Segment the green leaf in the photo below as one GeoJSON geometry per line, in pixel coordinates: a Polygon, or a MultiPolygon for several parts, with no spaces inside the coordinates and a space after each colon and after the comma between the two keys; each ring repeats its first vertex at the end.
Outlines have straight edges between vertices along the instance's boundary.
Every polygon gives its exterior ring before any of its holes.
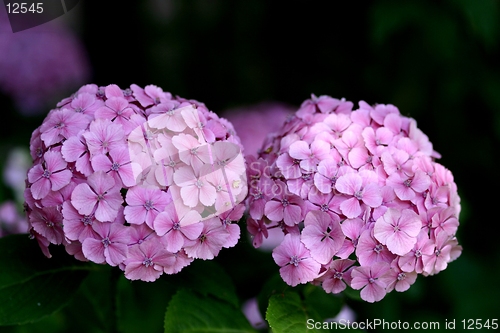
{"type": "Polygon", "coordinates": [[[323,321],[326,319],[335,317],[340,311],[343,304],[343,299],[338,295],[327,293],[320,287],[309,284],[304,287],[304,304],[311,318],[313,318],[318,321],[323,321]]]}
{"type": "Polygon", "coordinates": [[[233,282],[229,276],[220,265],[213,261],[205,261],[197,260],[174,277],[170,277],[172,280],[177,281],[180,285],[196,291],[205,296],[211,295],[221,300],[226,301],[236,307],[240,306],[233,282]]]}
{"type": "Polygon", "coordinates": [[[308,320],[315,321],[309,317],[305,307],[298,293],[294,292],[286,292],[284,293],[271,296],[266,314],[266,318],[274,333],[292,333],[315,332],[320,332],[313,327],[315,326],[308,325],[308,320]]]}
{"type": "Polygon", "coordinates": [[[268,307],[270,296],[277,294],[281,294],[287,290],[291,288],[290,286],[285,283],[279,274],[275,274],[265,283],[257,297],[259,309],[264,318],[266,311],[268,307]]]}
{"type": "Polygon", "coordinates": [[[165,279],[161,278],[152,283],[140,281],[132,281],[128,280],[122,275],[118,281],[117,300],[117,315],[119,331],[125,333],[146,332],[150,333],[159,332],[163,332],[164,319],[165,313],[168,303],[179,286],[171,283],[165,279]]]}
{"type": "Polygon", "coordinates": [[[195,333],[254,333],[256,332],[251,326],[239,308],[228,302],[208,296],[203,296],[192,291],[181,289],[174,295],[169,304],[165,316],[165,324],[164,328],[166,333],[184,333],[188,332],[195,333]]]}
{"type": "Polygon", "coordinates": [[[36,241],[30,239],[25,235],[12,235],[0,239],[0,325],[7,325],[22,324],[36,321],[59,310],[69,302],[87,273],[89,266],[79,262],[67,254],[62,246],[56,247],[52,252],[53,256],[50,260],[43,255],[36,241]]]}

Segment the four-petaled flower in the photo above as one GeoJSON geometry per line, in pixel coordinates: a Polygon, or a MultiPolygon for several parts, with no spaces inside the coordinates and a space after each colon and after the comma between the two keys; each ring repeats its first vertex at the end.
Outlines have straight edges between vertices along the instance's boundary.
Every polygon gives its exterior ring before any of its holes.
{"type": "Polygon", "coordinates": [[[280,266],[280,274],[285,282],[292,286],[309,282],[318,277],[321,265],[311,257],[310,251],[306,248],[297,235],[287,234],[284,238],[283,242],[277,247],[273,251],[272,255],[277,265],[280,266]]]}
{"type": "Polygon", "coordinates": [[[76,186],[71,196],[71,202],[81,215],[94,215],[96,219],[102,222],[108,222],[112,221],[117,217],[118,211],[122,204],[123,199],[120,193],[120,187],[116,186],[114,178],[102,171],[97,171],[88,177],[88,183],[83,183],[76,186]]]}

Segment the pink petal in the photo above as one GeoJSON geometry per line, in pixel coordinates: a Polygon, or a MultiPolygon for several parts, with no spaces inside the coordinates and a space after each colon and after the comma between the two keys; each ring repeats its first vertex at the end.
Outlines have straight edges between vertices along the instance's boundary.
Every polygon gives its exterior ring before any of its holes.
{"type": "Polygon", "coordinates": [[[51,188],[51,184],[49,179],[45,178],[40,178],[39,180],[32,184],[30,188],[31,190],[32,195],[35,200],[41,199],[49,194],[51,188]]]}
{"type": "Polygon", "coordinates": [[[290,156],[296,159],[308,159],[311,153],[311,151],[307,142],[303,141],[298,141],[296,142],[295,142],[290,145],[289,152],[290,156]]]}
{"type": "Polygon", "coordinates": [[[181,196],[183,201],[185,205],[192,208],[198,206],[199,190],[196,186],[192,185],[193,186],[186,186],[181,188],[180,191],[181,196]]]}
{"type": "Polygon", "coordinates": [[[362,212],[362,210],[358,199],[357,199],[353,197],[343,201],[340,205],[340,208],[343,214],[348,218],[354,218],[359,216],[362,212]]]}
{"type": "Polygon", "coordinates": [[[127,258],[128,252],[128,248],[126,244],[116,243],[109,245],[106,250],[105,248],[104,254],[106,259],[106,262],[111,266],[117,266],[121,263],[127,258]]]}
{"type": "Polygon", "coordinates": [[[166,244],[166,250],[170,252],[175,253],[179,251],[182,247],[184,244],[184,239],[185,239],[183,235],[180,231],[174,230],[173,230],[164,236],[164,241],[166,244]]]}
{"type": "Polygon", "coordinates": [[[283,220],[283,207],[282,203],[274,200],[273,200],[266,202],[265,209],[265,215],[272,221],[279,221],[283,220]]]}
{"type": "Polygon", "coordinates": [[[362,197],[362,201],[369,206],[373,208],[377,207],[381,205],[383,200],[379,186],[374,184],[368,184],[363,191],[362,197]]]}
{"type": "Polygon", "coordinates": [[[95,214],[96,219],[102,222],[110,222],[116,219],[118,212],[118,210],[121,205],[123,201],[120,195],[118,191],[114,196],[109,192],[105,200],[99,201],[95,214]]]}
{"type": "Polygon", "coordinates": [[[107,260],[106,259],[104,255],[104,246],[102,242],[96,239],[92,238],[87,238],[82,244],[82,251],[86,258],[96,263],[103,263],[107,260]]]}
{"type": "Polygon", "coordinates": [[[76,186],[71,196],[71,202],[73,206],[77,209],[80,214],[85,215],[90,215],[92,212],[94,207],[97,202],[97,196],[90,188],[87,183],[83,183],[76,186]]]}
{"type": "Polygon", "coordinates": [[[283,213],[283,218],[286,225],[293,226],[301,222],[302,220],[302,210],[299,206],[291,204],[284,208],[283,213]]]}
{"type": "Polygon", "coordinates": [[[367,163],[369,155],[367,149],[363,147],[354,147],[348,154],[348,159],[350,164],[353,168],[357,169],[367,163]]]}
{"type": "Polygon", "coordinates": [[[362,183],[362,179],[358,174],[352,173],[348,173],[344,175],[343,175],[338,178],[336,182],[335,187],[339,192],[349,195],[353,195],[358,191],[361,189],[362,183]]]}
{"type": "Polygon", "coordinates": [[[51,190],[52,189],[53,191],[57,191],[59,190],[70,183],[72,177],[72,173],[71,171],[66,169],[56,173],[54,173],[50,176],[50,180],[52,184],[51,190]]]}

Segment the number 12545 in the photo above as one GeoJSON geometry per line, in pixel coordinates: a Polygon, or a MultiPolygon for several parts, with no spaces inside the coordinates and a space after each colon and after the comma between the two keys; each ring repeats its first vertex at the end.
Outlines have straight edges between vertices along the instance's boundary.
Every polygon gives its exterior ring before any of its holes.
{"type": "Polygon", "coordinates": [[[22,14],[30,12],[31,13],[43,13],[43,3],[31,3],[30,5],[27,3],[7,3],[6,5],[8,14],[9,13],[16,14],[22,14]]]}

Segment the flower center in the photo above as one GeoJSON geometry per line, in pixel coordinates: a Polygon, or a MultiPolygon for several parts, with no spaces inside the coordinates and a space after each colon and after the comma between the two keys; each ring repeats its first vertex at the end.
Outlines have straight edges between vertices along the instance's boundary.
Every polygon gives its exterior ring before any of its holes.
{"type": "Polygon", "coordinates": [[[142,264],[147,267],[149,267],[153,265],[153,261],[152,258],[148,258],[144,259],[144,260],[142,264]]]}
{"type": "Polygon", "coordinates": [[[252,194],[254,198],[254,200],[258,200],[262,198],[263,198],[263,196],[261,192],[259,190],[258,192],[252,193],[252,194]]]}
{"type": "Polygon", "coordinates": [[[406,278],[406,274],[402,272],[403,273],[399,273],[397,277],[397,280],[400,281],[404,280],[406,278]]]}
{"type": "Polygon", "coordinates": [[[289,205],[289,201],[287,199],[283,199],[281,200],[283,207],[287,207],[289,205]]]}
{"type": "Polygon", "coordinates": [[[361,191],[356,191],[354,195],[355,198],[359,200],[362,200],[363,196],[363,192],[360,190],[361,191]]]}
{"type": "Polygon", "coordinates": [[[81,220],[84,225],[87,226],[92,225],[92,220],[90,216],[84,216],[81,220]]]}
{"type": "Polygon", "coordinates": [[[343,275],[343,273],[341,272],[335,272],[333,276],[335,279],[340,279],[338,280],[342,279],[343,275]]]}
{"type": "Polygon", "coordinates": [[[154,206],[153,202],[151,200],[147,200],[144,204],[144,206],[147,211],[151,210],[154,206]]]}
{"type": "Polygon", "coordinates": [[[290,264],[291,264],[295,266],[296,267],[297,267],[300,261],[300,259],[296,256],[292,256],[290,259],[289,265],[290,264]]]}
{"type": "Polygon", "coordinates": [[[416,250],[415,253],[415,257],[419,258],[420,256],[421,258],[422,254],[421,250],[416,250]]]}
{"type": "Polygon", "coordinates": [[[403,182],[403,183],[406,187],[410,187],[412,182],[412,180],[410,179],[408,179],[403,182]]]}
{"type": "Polygon", "coordinates": [[[45,170],[42,176],[42,177],[47,178],[49,178],[51,174],[52,173],[48,170],[45,170]]]}
{"type": "Polygon", "coordinates": [[[111,167],[111,170],[116,171],[118,171],[120,167],[120,164],[115,162],[114,162],[111,167]]]}
{"type": "Polygon", "coordinates": [[[381,244],[377,244],[373,250],[375,252],[378,254],[382,251],[383,247],[383,245],[381,244]]]}
{"type": "Polygon", "coordinates": [[[104,247],[108,247],[110,244],[111,243],[108,237],[105,238],[101,240],[103,241],[101,241],[104,246],[104,247]]]}

